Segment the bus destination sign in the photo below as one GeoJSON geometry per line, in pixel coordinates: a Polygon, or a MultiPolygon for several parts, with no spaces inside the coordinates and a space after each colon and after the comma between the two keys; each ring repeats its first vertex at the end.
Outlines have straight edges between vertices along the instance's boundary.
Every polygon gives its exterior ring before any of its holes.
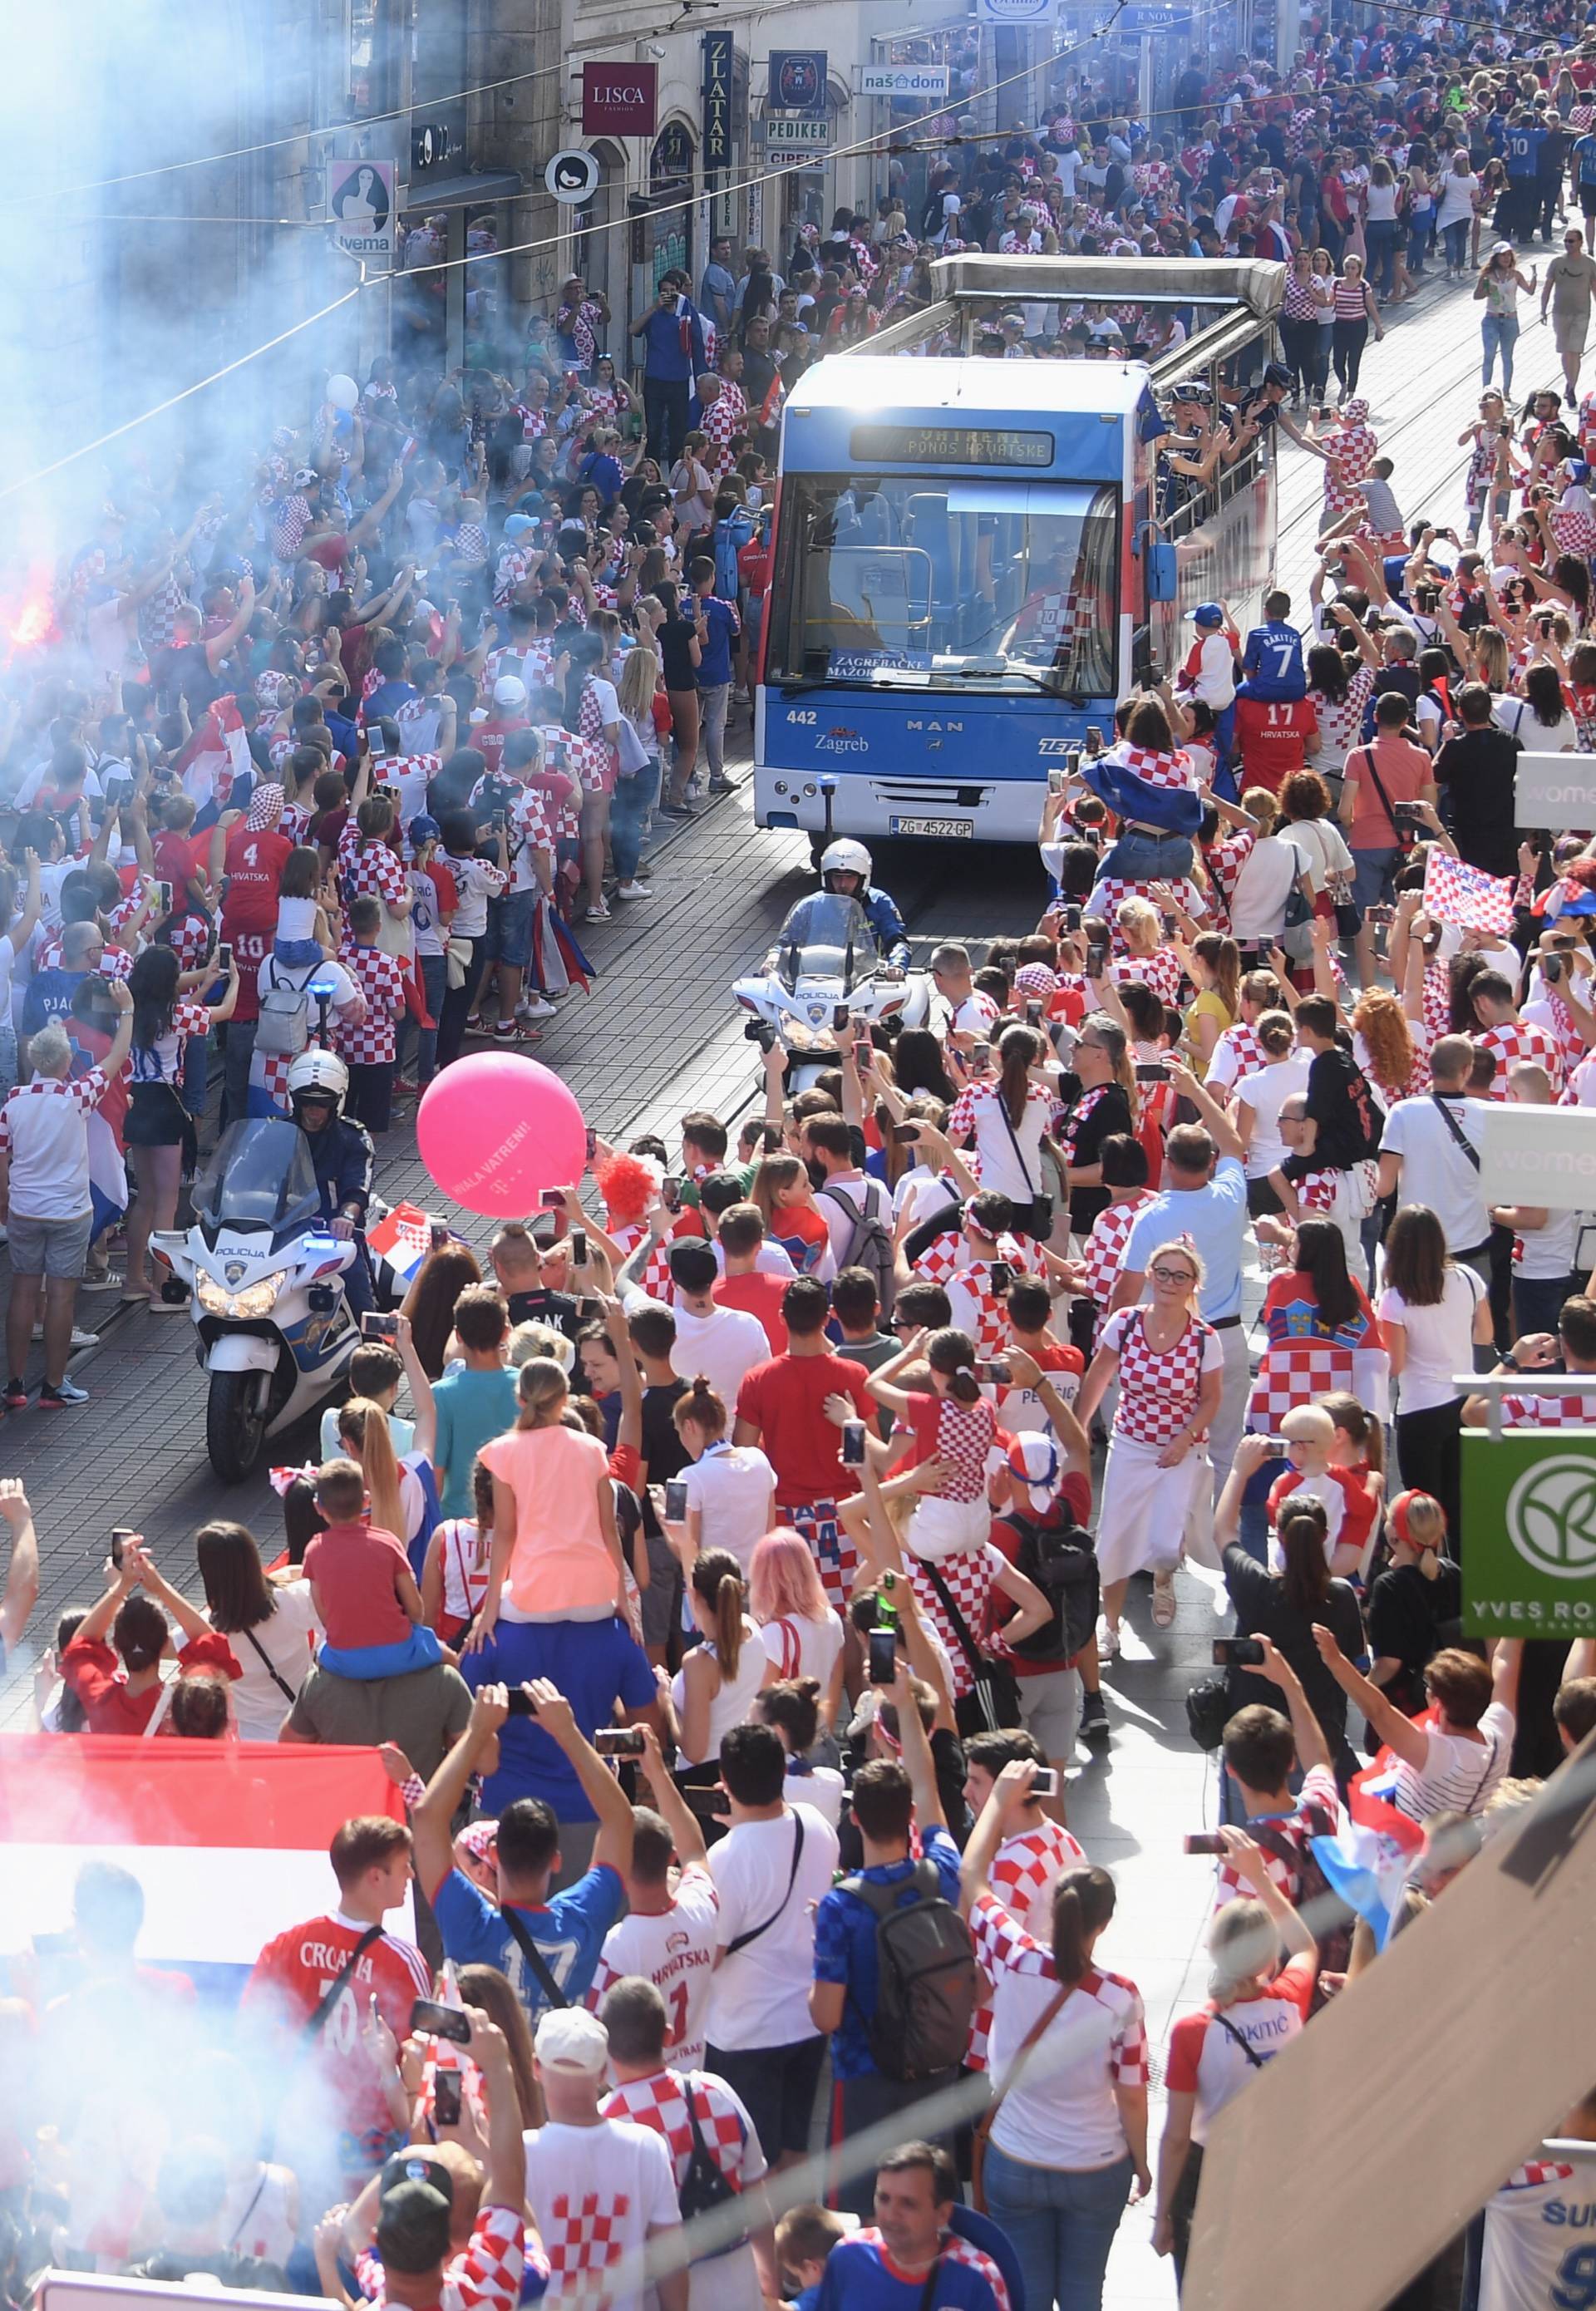
{"type": "Polygon", "coordinates": [[[850,456],[856,465],[895,464],[935,466],[1002,466],[1043,468],[1054,462],[1054,441],[1050,433],[1008,429],[951,427],[926,425],[873,425],[854,428],[850,438],[850,456]]]}

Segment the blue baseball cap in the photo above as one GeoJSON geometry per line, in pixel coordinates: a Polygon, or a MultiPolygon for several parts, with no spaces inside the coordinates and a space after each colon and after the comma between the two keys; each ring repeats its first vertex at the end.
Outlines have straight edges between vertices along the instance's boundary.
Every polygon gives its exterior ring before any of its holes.
{"type": "Polygon", "coordinates": [[[506,519],[503,528],[503,534],[506,538],[518,539],[536,528],[536,522],[530,516],[514,512],[506,519]]]}
{"type": "Polygon", "coordinates": [[[1194,624],[1204,626],[1221,626],[1224,623],[1224,613],[1217,604],[1209,603],[1198,606],[1191,615],[1194,624]]]}
{"type": "Polygon", "coordinates": [[[425,842],[441,840],[441,829],[439,821],[425,814],[419,814],[410,821],[407,832],[408,839],[413,848],[417,848],[425,842]]]}

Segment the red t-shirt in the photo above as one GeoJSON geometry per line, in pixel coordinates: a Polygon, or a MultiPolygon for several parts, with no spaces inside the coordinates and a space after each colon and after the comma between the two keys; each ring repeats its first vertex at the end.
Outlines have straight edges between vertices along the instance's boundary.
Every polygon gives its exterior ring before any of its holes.
{"type": "Polygon", "coordinates": [[[187,901],[188,883],[199,876],[208,858],[211,833],[186,836],[168,829],[154,838],[153,850],[158,878],[171,883],[174,908],[181,911],[187,901]]]}
{"type": "Polygon", "coordinates": [[[866,1367],[829,1352],[817,1356],[782,1355],[752,1368],[744,1377],[737,1400],[736,1418],[758,1428],[760,1444],[777,1471],[777,1503],[801,1504],[850,1496],[858,1487],[852,1471],[843,1469],[841,1460],[842,1432],[824,1413],[825,1397],[842,1393],[851,1399],[859,1420],[873,1423],[879,1408],[868,1391],[866,1367]]]}
{"type": "Polygon", "coordinates": [[[405,1548],[393,1532],[361,1522],[330,1525],[312,1539],[305,1552],[303,1573],[314,1583],[327,1643],[335,1647],[359,1648],[402,1643],[414,1626],[397,1593],[397,1574],[410,1568],[405,1548]]]}
{"type": "MultiPolygon", "coordinates": [[[[158,1683],[135,1695],[128,1692],[126,1673],[114,1649],[103,1640],[72,1639],[60,1658],[61,1677],[83,1705],[89,1733],[142,1736],[161,1701],[162,1688],[158,1683]]],[[[216,1669],[233,1680],[243,1672],[225,1636],[209,1633],[188,1642],[177,1655],[179,1670],[216,1669]]],[[[170,1732],[170,1721],[160,1731],[170,1732]]]]}
{"type": "Polygon", "coordinates": [[[1294,702],[1267,702],[1244,696],[1237,698],[1235,709],[1235,735],[1242,759],[1243,782],[1247,785],[1261,785],[1278,794],[1285,778],[1305,765],[1307,746],[1318,737],[1318,719],[1311,698],[1294,702]]]}
{"type": "MultiPolygon", "coordinates": [[[[1088,1527],[1092,1510],[1091,1479],[1084,1473],[1067,1472],[1060,1484],[1060,1496],[1065,1513],[1082,1528],[1088,1527]]],[[[1021,1548],[1021,1536],[1005,1518],[994,1519],[989,1538],[1012,1565],[1018,1565],[1021,1548]]],[[[1068,1664],[1068,1661],[1028,1660],[1012,1653],[1007,1657],[1008,1666],[1018,1678],[1047,1675],[1068,1664]]],[[[991,1593],[994,1603],[1004,1593],[994,1588],[991,1593]]]]}
{"type": "MultiPolygon", "coordinates": [[[[317,2062],[345,2127],[355,2135],[385,2138],[391,2127],[383,2085],[368,2059],[359,2033],[374,1998],[379,2013],[401,2045],[408,2035],[410,2012],[416,1999],[431,1997],[432,1984],[426,1964],[414,1946],[386,1931],[362,1953],[317,2037],[317,2062]]],[[[259,2020],[263,2011],[296,2036],[332,1987],[368,1926],[340,1913],[311,1919],[273,1938],[261,1950],[242,1993],[240,2011],[259,2020]]]]}
{"type": "Polygon", "coordinates": [[[275,940],[281,874],[293,847],[287,838],[274,830],[250,830],[242,825],[232,832],[224,852],[228,887],[221,915],[220,937],[232,946],[240,982],[234,1016],[243,1022],[258,1016],[257,973],[275,940]]]}
{"type": "Polygon", "coordinates": [[[764,1329],[773,1357],[784,1355],[788,1345],[787,1330],[780,1311],[789,1278],[777,1274],[755,1270],[747,1273],[720,1278],[711,1295],[718,1304],[755,1315],[764,1329]]]}

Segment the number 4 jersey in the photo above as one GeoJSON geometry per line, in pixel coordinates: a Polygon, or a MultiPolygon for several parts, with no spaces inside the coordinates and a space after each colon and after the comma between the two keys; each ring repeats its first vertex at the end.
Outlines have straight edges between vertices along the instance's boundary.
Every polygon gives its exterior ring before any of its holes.
{"type": "Polygon", "coordinates": [[[1542,2158],[1522,2165],[1487,2205],[1478,2311],[1596,2311],[1596,2144],[1560,2141],[1542,2144],[1542,2158]]]}

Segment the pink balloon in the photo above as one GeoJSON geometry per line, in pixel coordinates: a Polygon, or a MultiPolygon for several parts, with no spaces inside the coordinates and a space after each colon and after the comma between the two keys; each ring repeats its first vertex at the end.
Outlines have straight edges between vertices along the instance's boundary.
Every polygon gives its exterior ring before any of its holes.
{"type": "Polygon", "coordinates": [[[422,1099],[417,1116],[418,1151],[432,1180],[445,1195],[467,1209],[494,1218],[525,1217],[536,1208],[543,1189],[575,1184],[581,1177],[585,1161],[585,1124],[578,1103],[564,1082],[545,1065],[515,1053],[493,1051],[458,1060],[434,1077],[422,1099]]]}

